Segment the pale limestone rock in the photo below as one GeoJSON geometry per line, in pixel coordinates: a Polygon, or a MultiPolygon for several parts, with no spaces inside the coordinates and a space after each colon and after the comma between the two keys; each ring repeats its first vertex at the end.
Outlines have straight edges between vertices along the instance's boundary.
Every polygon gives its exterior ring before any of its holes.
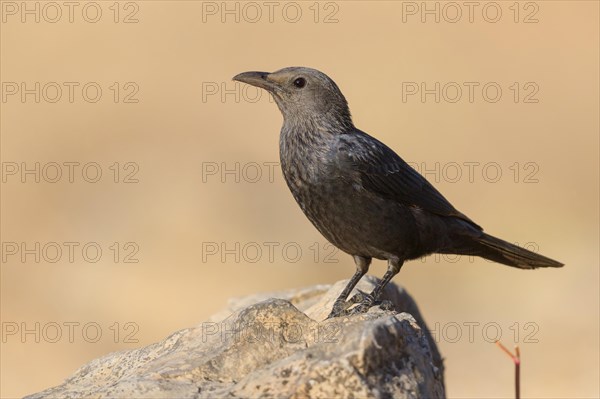
{"type": "MultiPolygon", "coordinates": [[[[257,295],[231,301],[228,308],[198,326],[176,332],[162,341],[140,349],[113,353],[95,360],[84,366],[61,385],[26,398],[212,398],[218,397],[276,398],[432,398],[445,396],[441,358],[413,300],[405,291],[390,283],[382,298],[391,301],[395,310],[384,310],[375,306],[366,314],[323,321],[346,282],[342,281],[332,286],[321,285],[283,292],[257,295]]],[[[365,291],[372,289],[376,279],[366,277],[358,286],[365,291]]]]}

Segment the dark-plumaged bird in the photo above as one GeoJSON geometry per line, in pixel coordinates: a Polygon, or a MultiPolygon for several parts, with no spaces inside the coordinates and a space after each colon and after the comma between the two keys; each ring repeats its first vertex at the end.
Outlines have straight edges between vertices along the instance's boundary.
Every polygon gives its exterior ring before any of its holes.
{"type": "Polygon", "coordinates": [[[283,115],[284,120],[280,135],[280,158],[283,175],[295,199],[307,217],[326,239],[341,250],[353,256],[357,270],[334,304],[330,317],[335,317],[343,314],[364,312],[376,302],[383,288],[399,271],[405,261],[418,258],[432,253],[474,255],[521,269],[533,269],[543,267],[562,267],[562,263],[532,252],[485,233],[481,227],[455,208],[421,175],[384,144],[354,126],[346,99],[334,81],[320,71],[304,67],[288,67],[272,73],[262,72],[247,72],[236,75],[233,79],[264,89],[271,94],[283,115]],[[346,299],[358,282],[367,272],[372,258],[387,260],[388,269],[373,291],[361,297],[363,302],[349,310],[353,302],[346,299]]]}

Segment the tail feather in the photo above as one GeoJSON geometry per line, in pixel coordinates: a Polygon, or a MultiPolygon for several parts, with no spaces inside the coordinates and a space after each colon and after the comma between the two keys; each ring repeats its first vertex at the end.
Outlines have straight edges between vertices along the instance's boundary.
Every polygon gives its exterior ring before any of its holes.
{"type": "Polygon", "coordinates": [[[507,265],[523,269],[533,269],[543,267],[562,267],[564,264],[544,256],[522,248],[500,239],[484,233],[475,240],[474,255],[480,256],[487,259],[507,265]]]}

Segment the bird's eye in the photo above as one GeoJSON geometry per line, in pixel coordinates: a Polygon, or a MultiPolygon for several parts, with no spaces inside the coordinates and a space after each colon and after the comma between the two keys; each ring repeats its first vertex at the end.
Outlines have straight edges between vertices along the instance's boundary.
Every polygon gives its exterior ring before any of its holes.
{"type": "Polygon", "coordinates": [[[303,78],[301,77],[294,80],[293,84],[298,88],[303,88],[306,84],[306,80],[303,78]]]}

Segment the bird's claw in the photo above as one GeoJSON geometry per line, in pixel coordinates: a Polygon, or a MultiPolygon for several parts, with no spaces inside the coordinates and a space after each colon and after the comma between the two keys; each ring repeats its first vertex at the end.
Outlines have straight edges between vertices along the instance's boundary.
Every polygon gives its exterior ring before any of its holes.
{"type": "MultiPolygon", "coordinates": [[[[359,304],[348,311],[349,316],[350,315],[363,314],[368,312],[371,307],[377,306],[381,309],[385,311],[394,310],[394,306],[392,302],[388,300],[378,301],[371,300],[367,300],[359,304]]],[[[369,299],[373,297],[369,295],[369,299]]]]}
{"type": "Polygon", "coordinates": [[[350,298],[348,302],[352,304],[372,304],[374,303],[374,299],[372,295],[365,292],[357,289],[357,293],[350,298]]]}
{"type": "Polygon", "coordinates": [[[342,301],[336,300],[336,301],[333,306],[332,310],[328,316],[327,319],[329,319],[341,316],[346,315],[348,314],[348,310],[352,305],[353,304],[348,301],[342,301]]]}
{"type": "Polygon", "coordinates": [[[349,315],[354,315],[366,313],[375,303],[375,299],[372,294],[368,294],[361,290],[357,290],[358,291],[354,296],[350,298],[350,302],[357,305],[351,308],[348,312],[349,315]]]}
{"type": "Polygon", "coordinates": [[[392,302],[388,300],[376,301],[373,295],[365,293],[364,291],[358,290],[358,292],[346,301],[336,301],[333,306],[332,310],[327,319],[343,316],[349,316],[366,313],[372,306],[378,306],[383,310],[394,310],[394,306],[392,302]]]}
{"type": "Polygon", "coordinates": [[[354,295],[347,301],[336,301],[331,312],[327,318],[328,319],[341,316],[348,316],[358,314],[365,313],[373,306],[375,302],[373,296],[364,292],[360,290],[356,290],[359,291],[354,295]]]}
{"type": "Polygon", "coordinates": [[[369,309],[370,309],[372,305],[364,303],[361,303],[354,307],[348,311],[348,315],[355,315],[367,313],[369,309]]]}

